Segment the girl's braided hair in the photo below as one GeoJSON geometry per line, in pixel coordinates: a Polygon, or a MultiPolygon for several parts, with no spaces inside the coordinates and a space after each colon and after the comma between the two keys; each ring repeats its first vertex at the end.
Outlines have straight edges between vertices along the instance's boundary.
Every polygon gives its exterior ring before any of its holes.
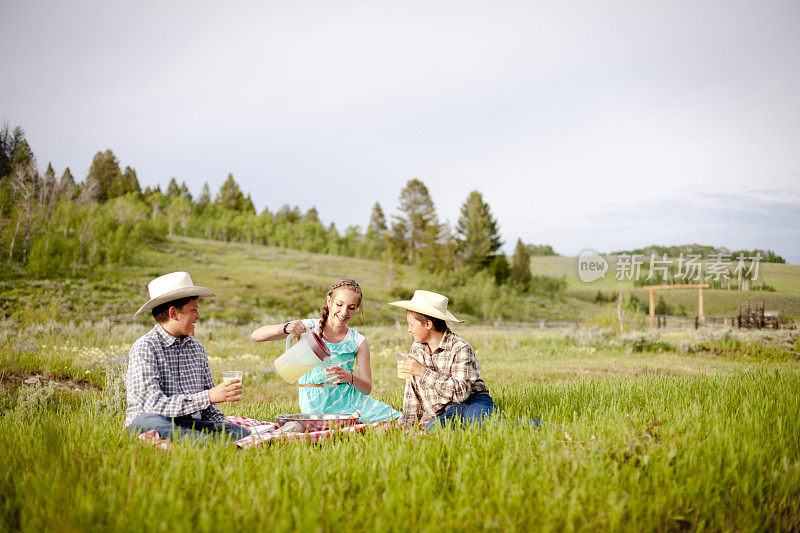
{"type": "Polygon", "coordinates": [[[319,328],[319,334],[322,338],[324,331],[324,327],[328,318],[330,310],[328,306],[328,298],[332,296],[338,289],[344,288],[354,291],[358,296],[358,306],[360,307],[363,297],[362,290],[356,281],[352,279],[343,279],[333,285],[327,293],[323,300],[323,304],[321,308],[321,316],[319,328]]]}

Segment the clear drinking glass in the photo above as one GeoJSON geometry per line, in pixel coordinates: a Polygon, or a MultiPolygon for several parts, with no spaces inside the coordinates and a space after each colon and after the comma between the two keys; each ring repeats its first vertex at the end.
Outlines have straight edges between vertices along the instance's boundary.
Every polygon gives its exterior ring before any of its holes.
{"type": "MultiPolygon", "coordinates": [[[[221,373],[222,377],[222,383],[225,384],[235,381],[239,381],[241,383],[243,380],[243,371],[224,371],[221,373]]],[[[231,412],[232,407],[230,404],[225,408],[224,412],[227,416],[233,414],[232,410],[231,412]]]]}
{"type": "Polygon", "coordinates": [[[397,377],[400,379],[407,379],[411,377],[411,374],[401,371],[399,367],[399,363],[407,360],[410,355],[409,353],[401,353],[403,352],[397,354],[397,361],[398,365],[397,372],[397,377]]]}
{"type": "Polygon", "coordinates": [[[225,384],[234,381],[243,381],[243,371],[224,371],[220,374],[222,374],[222,383],[225,384]]]}
{"type": "Polygon", "coordinates": [[[336,377],[331,375],[326,374],[328,369],[334,367],[338,366],[340,364],[329,361],[323,361],[319,364],[322,368],[323,374],[323,387],[328,388],[337,386],[336,381],[336,377]]]}

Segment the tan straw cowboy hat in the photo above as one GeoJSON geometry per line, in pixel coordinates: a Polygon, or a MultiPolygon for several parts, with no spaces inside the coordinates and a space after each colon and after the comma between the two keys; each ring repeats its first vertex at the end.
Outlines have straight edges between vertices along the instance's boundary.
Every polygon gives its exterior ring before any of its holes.
{"type": "Polygon", "coordinates": [[[187,272],[173,272],[154,279],[148,285],[150,300],[141,307],[135,314],[136,315],[152,309],[161,304],[183,298],[196,296],[199,297],[216,297],[215,293],[206,288],[194,285],[190,276],[187,272]]]}
{"type": "Polygon", "coordinates": [[[390,305],[417,312],[432,317],[452,322],[461,323],[465,321],[458,319],[447,310],[448,300],[446,296],[436,293],[424,290],[415,290],[411,300],[405,300],[388,303],[390,305]]]}

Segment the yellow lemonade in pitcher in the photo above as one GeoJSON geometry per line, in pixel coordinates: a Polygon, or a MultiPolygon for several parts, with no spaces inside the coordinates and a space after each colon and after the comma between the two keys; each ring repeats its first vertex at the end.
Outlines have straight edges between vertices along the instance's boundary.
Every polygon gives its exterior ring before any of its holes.
{"type": "Polygon", "coordinates": [[[280,374],[283,379],[290,383],[294,382],[317,365],[299,364],[294,363],[284,364],[276,363],[275,367],[277,372],[280,374]]]}

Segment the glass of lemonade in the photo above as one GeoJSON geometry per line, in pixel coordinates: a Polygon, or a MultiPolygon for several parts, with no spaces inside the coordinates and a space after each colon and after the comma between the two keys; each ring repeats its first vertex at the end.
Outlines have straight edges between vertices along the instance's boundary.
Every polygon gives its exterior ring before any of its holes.
{"type": "Polygon", "coordinates": [[[322,368],[322,376],[323,382],[322,384],[324,388],[335,387],[337,386],[336,377],[333,375],[326,374],[329,368],[339,366],[339,363],[335,363],[330,361],[323,361],[319,364],[322,368]]]}
{"type": "MultiPolygon", "coordinates": [[[[224,371],[221,373],[222,377],[222,384],[225,384],[236,381],[242,382],[243,378],[243,371],[224,371]]],[[[229,407],[225,408],[225,412],[230,415],[229,407]]]]}
{"type": "Polygon", "coordinates": [[[398,353],[397,356],[398,367],[397,372],[397,377],[400,379],[407,379],[411,377],[410,373],[403,372],[399,367],[399,363],[407,360],[407,357],[411,357],[409,353],[398,353]]]}
{"type": "Polygon", "coordinates": [[[241,382],[243,377],[243,371],[222,371],[222,383],[225,384],[229,383],[233,381],[237,381],[237,380],[241,382]]]}

